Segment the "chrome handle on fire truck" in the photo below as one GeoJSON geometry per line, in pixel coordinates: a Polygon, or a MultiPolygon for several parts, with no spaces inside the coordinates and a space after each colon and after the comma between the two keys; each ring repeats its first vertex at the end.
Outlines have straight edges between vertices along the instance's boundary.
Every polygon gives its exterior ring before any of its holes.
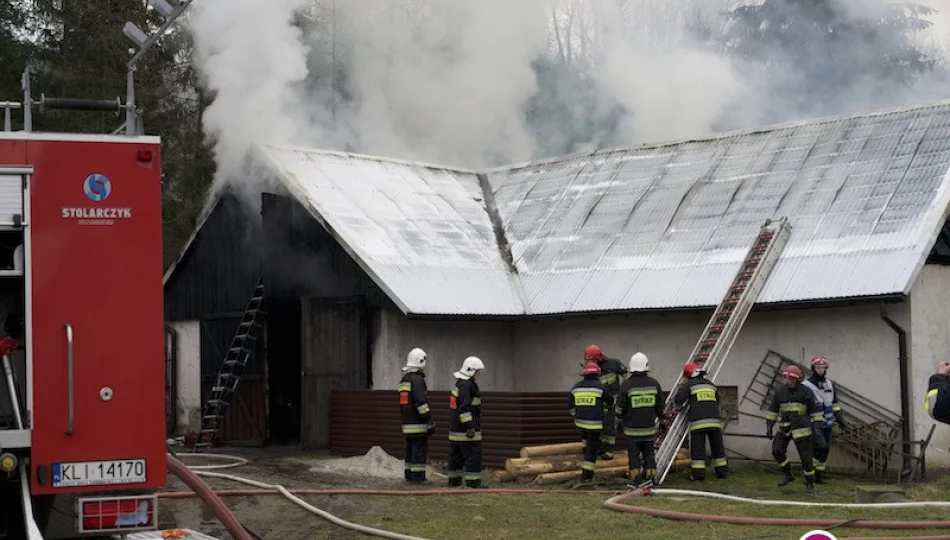
{"type": "Polygon", "coordinates": [[[74,428],[74,369],[73,330],[70,323],[65,323],[65,328],[67,341],[68,381],[68,425],[66,431],[66,435],[72,435],[74,428]]]}

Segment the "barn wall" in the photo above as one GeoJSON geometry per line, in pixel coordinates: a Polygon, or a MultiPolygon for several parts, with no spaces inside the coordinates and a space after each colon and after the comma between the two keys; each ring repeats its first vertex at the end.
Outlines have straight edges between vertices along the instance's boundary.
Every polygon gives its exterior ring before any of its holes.
{"type": "Polygon", "coordinates": [[[406,356],[413,347],[421,347],[428,353],[427,381],[429,388],[435,390],[450,390],[454,385],[456,379],[451,374],[458,370],[466,357],[474,355],[482,359],[487,369],[479,378],[480,389],[487,391],[514,391],[514,366],[512,342],[512,322],[465,322],[408,320],[396,307],[387,307],[377,312],[373,325],[372,358],[373,388],[379,390],[396,389],[403,374],[401,367],[405,365],[406,356]]]}
{"type": "MultiPolygon", "coordinates": [[[[950,358],[950,289],[950,266],[925,265],[911,291],[912,327],[912,337],[910,345],[910,366],[912,385],[911,403],[913,414],[914,439],[924,439],[934,422],[923,408],[929,378],[935,371],[937,363],[950,358]]],[[[927,454],[928,466],[950,467],[950,427],[937,423],[927,454]]]]}
{"type": "Polygon", "coordinates": [[[200,428],[201,412],[201,399],[200,370],[201,366],[200,331],[200,322],[196,320],[170,322],[177,335],[177,364],[176,371],[177,393],[177,417],[175,433],[179,435],[195,432],[200,428]]]}
{"type": "MultiPolygon", "coordinates": [[[[825,355],[831,363],[829,375],[835,380],[873,399],[894,412],[900,411],[897,340],[892,330],[880,319],[880,306],[865,306],[755,312],[751,314],[717,380],[720,385],[737,385],[740,399],[769,349],[798,361],[820,354],[825,355]]],[[[514,390],[524,392],[561,390],[568,388],[576,381],[583,348],[592,342],[600,345],[607,355],[619,358],[627,365],[633,352],[642,351],[650,358],[654,376],[667,388],[673,384],[706,324],[712,312],[696,313],[650,314],[515,323],[513,352],[518,376],[514,390]]],[[[769,458],[768,444],[765,439],[731,438],[730,447],[754,457],[769,458]]],[[[729,430],[739,433],[764,434],[764,421],[742,415],[738,424],[729,430]]],[[[906,304],[889,307],[891,317],[905,325],[910,310],[906,304]]],[[[757,414],[757,406],[742,409],[757,414]]]]}
{"type": "Polygon", "coordinates": [[[225,192],[195,238],[184,258],[180,261],[164,288],[166,321],[196,320],[205,315],[213,313],[243,312],[258,281],[261,271],[259,251],[261,229],[259,213],[244,206],[232,195],[225,192]]]}

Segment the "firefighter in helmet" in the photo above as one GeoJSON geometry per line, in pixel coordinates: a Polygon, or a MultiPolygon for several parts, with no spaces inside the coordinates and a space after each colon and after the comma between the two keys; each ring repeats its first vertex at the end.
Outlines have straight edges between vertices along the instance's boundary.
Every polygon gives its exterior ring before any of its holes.
{"type": "Polygon", "coordinates": [[[428,437],[434,433],[435,427],[427,397],[427,388],[424,371],[428,358],[424,350],[417,347],[408,352],[406,364],[402,369],[405,373],[399,385],[399,400],[402,418],[402,430],[405,440],[405,481],[412,483],[427,484],[426,477],[428,450],[428,437]]]}
{"type": "Polygon", "coordinates": [[[816,439],[814,454],[815,483],[820,484],[824,483],[824,476],[832,438],[832,430],[837,425],[843,430],[847,428],[840,405],[837,400],[836,391],[831,379],[827,377],[828,361],[824,356],[815,356],[811,362],[812,375],[802,383],[811,390],[823,412],[823,426],[820,432],[815,434],[816,439]],[[824,438],[823,443],[817,440],[818,436],[824,438]]]}
{"type": "Polygon", "coordinates": [[[454,373],[456,384],[450,395],[450,423],[449,430],[450,452],[447,475],[449,486],[461,486],[463,481],[467,487],[476,488],[488,487],[481,481],[482,460],[481,407],[480,391],[476,379],[479,373],[485,369],[484,363],[478,357],[470,356],[464,360],[461,369],[454,373]]]}
{"type": "Polygon", "coordinates": [[[654,442],[657,432],[657,421],[663,419],[664,405],[661,384],[647,374],[650,370],[648,357],[640,351],[631,357],[629,368],[631,375],[620,388],[620,396],[616,402],[617,430],[622,430],[627,443],[629,472],[630,476],[637,485],[654,478],[656,466],[654,451],[654,442]]]}
{"type": "Polygon", "coordinates": [[[614,400],[607,387],[600,379],[601,375],[601,368],[596,362],[591,361],[585,364],[580,374],[583,378],[572,387],[569,397],[569,408],[576,427],[580,430],[584,449],[584,461],[582,467],[582,480],[589,480],[594,477],[596,460],[602,443],[602,433],[606,425],[608,411],[612,411],[615,405],[614,400]]]}
{"type": "MultiPolygon", "coordinates": [[[[584,349],[584,362],[595,361],[600,369],[600,380],[607,388],[613,400],[617,400],[623,379],[627,372],[627,368],[619,360],[605,356],[599,346],[592,344],[584,349]]],[[[604,419],[604,426],[601,437],[599,457],[606,460],[614,459],[612,451],[616,443],[615,411],[612,405],[608,410],[604,419]]]]}
{"type": "Polygon", "coordinates": [[[728,462],[726,458],[722,432],[722,423],[720,413],[721,397],[717,387],[707,379],[705,368],[693,362],[689,362],[684,368],[683,376],[689,380],[682,384],[674,399],[674,404],[678,410],[689,404],[688,416],[690,437],[691,467],[691,479],[699,481],[705,480],[706,459],[706,439],[708,439],[717,478],[726,478],[728,474],[728,462]]]}
{"type": "Polygon", "coordinates": [[[794,442],[801,459],[806,486],[805,490],[807,494],[813,493],[815,474],[813,463],[814,444],[823,444],[825,438],[813,436],[823,428],[823,412],[813,394],[808,388],[801,384],[804,375],[796,365],[790,365],[782,372],[787,382],[774,393],[767,413],[767,437],[772,440],[772,455],[783,471],[783,477],[779,484],[780,488],[795,480],[791,470],[790,461],[787,457],[787,447],[789,442],[794,442]],[[773,436],[775,422],[779,422],[779,432],[773,436]]]}

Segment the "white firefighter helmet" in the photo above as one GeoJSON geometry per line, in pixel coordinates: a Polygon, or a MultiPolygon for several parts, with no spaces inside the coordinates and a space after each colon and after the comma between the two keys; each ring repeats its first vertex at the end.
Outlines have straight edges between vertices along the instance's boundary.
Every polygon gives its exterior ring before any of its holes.
{"type": "Polygon", "coordinates": [[[421,348],[415,347],[408,353],[406,365],[401,369],[404,371],[408,371],[419,370],[425,368],[427,359],[427,354],[421,348]]]}
{"type": "Polygon", "coordinates": [[[477,370],[478,371],[486,369],[482,361],[482,360],[474,356],[470,356],[464,360],[461,369],[453,374],[455,377],[467,380],[471,378],[477,370]]]}
{"type": "Polygon", "coordinates": [[[637,352],[631,357],[630,361],[629,370],[632,372],[646,372],[650,371],[649,363],[649,359],[645,354],[641,352],[637,352]]]}

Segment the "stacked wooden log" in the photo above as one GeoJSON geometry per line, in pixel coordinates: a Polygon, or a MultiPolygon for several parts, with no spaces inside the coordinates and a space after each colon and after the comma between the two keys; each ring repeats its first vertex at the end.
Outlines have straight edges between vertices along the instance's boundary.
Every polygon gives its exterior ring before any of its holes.
{"type": "MultiPolygon", "coordinates": [[[[494,473],[494,482],[507,482],[516,481],[523,484],[551,485],[581,478],[583,459],[583,444],[579,442],[527,447],[522,447],[519,458],[510,458],[506,460],[505,469],[494,473]]],[[[597,460],[595,464],[595,478],[612,478],[624,476],[628,471],[628,457],[626,452],[615,453],[612,460],[597,460]]],[[[690,466],[688,450],[682,448],[677,454],[672,470],[677,471],[690,466]]]]}

